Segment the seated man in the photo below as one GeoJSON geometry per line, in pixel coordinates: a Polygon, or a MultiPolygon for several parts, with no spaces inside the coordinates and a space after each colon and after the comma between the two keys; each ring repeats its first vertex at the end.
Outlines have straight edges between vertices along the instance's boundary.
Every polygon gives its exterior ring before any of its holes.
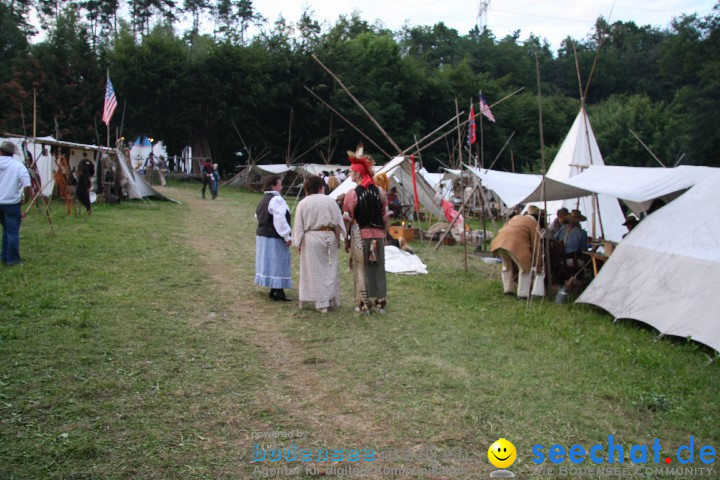
{"type": "Polygon", "coordinates": [[[397,188],[393,186],[387,193],[388,207],[391,211],[394,218],[396,218],[400,216],[402,208],[397,192],[397,188]]]}
{"type": "Polygon", "coordinates": [[[581,227],[579,223],[588,219],[578,210],[572,210],[565,218],[566,223],[553,235],[553,240],[562,242],[564,246],[564,252],[566,256],[574,256],[575,254],[587,251],[588,241],[588,236],[586,231],[581,227]]]}
{"type": "Polygon", "coordinates": [[[566,218],[569,212],[568,209],[563,207],[557,211],[556,217],[547,230],[548,238],[552,238],[560,229],[564,225],[566,224],[566,218]]]}

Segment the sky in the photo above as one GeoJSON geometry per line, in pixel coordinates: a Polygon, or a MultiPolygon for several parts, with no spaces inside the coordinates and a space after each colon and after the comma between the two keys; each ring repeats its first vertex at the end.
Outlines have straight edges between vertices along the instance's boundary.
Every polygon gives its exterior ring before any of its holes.
{"type": "MultiPolygon", "coordinates": [[[[561,41],[568,36],[583,40],[592,30],[596,19],[601,15],[613,21],[633,21],[639,25],[668,26],[675,16],[696,13],[706,17],[711,11],[717,0],[644,0],[616,0],[613,7],[612,0],[490,0],[487,12],[487,26],[499,39],[520,29],[520,40],[526,39],[531,32],[548,41],[554,50],[559,48],[561,41]]],[[[449,2],[434,0],[316,0],[304,2],[269,0],[253,0],[254,8],[272,24],[281,13],[287,21],[296,22],[305,7],[312,11],[316,20],[333,24],[341,14],[349,15],[356,9],[364,20],[373,23],[378,20],[387,28],[397,30],[405,24],[414,25],[433,25],[441,21],[464,36],[478,21],[478,12],[482,0],[456,0],[449,2]]]]}

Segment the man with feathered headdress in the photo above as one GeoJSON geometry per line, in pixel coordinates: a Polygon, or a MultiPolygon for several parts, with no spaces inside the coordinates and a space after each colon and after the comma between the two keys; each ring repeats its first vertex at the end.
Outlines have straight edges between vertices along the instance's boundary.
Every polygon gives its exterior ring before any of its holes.
{"type": "Polygon", "coordinates": [[[348,236],[346,240],[346,251],[350,252],[355,287],[356,311],[362,314],[369,314],[371,305],[370,298],[374,298],[374,307],[380,314],[385,312],[387,300],[384,258],[384,241],[387,229],[386,223],[388,216],[387,199],[385,191],[377,186],[373,180],[372,168],[374,163],[370,157],[363,154],[363,146],[361,142],[355,152],[348,151],[348,157],[351,164],[351,179],[358,185],[355,189],[347,192],[343,204],[343,215],[348,227],[348,236]]]}

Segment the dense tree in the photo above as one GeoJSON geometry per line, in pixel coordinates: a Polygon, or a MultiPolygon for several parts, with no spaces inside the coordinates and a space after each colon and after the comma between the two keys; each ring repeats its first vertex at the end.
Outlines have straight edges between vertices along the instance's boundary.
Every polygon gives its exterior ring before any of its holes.
{"type": "MultiPolygon", "coordinates": [[[[251,29],[265,24],[249,0],[185,0],[181,5],[172,0],[129,0],[129,22],[118,18],[119,0],[16,0],[0,3],[0,51],[7,67],[0,74],[0,99],[5,107],[0,128],[13,131],[22,130],[21,106],[26,113],[26,131],[33,91],[38,91],[40,134],[57,134],[76,141],[95,141],[92,117],[98,118],[102,107],[105,70],[109,69],[122,108],[127,105],[123,135],[144,134],[162,138],[173,153],[200,136],[227,171],[242,145],[232,124],[236,124],[251,149],[269,148],[272,162],[282,162],[290,155],[310,151],[303,161],[319,161],[337,146],[335,161],[342,161],[341,153],[361,138],[357,132],[305,91],[307,85],[392,155],[397,151],[312,55],[332,69],[400,147],[405,148],[455,115],[455,99],[462,111],[482,93],[491,104],[520,88],[525,91],[493,107],[497,123],[483,122],[483,158],[491,162],[514,130],[515,136],[495,168],[519,171],[540,171],[536,60],[540,67],[543,95],[543,123],[547,163],[551,160],[585,97],[602,152],[609,164],[651,165],[655,163],[629,133],[631,127],[669,165],[684,153],[683,163],[713,165],[720,146],[720,127],[714,117],[720,97],[720,6],[707,16],[679,16],[666,30],[600,18],[586,39],[566,38],[555,56],[549,45],[532,35],[522,40],[517,32],[498,39],[490,30],[475,28],[464,35],[442,23],[430,26],[406,26],[396,32],[363,20],[358,13],[339,17],[333,25],[320,25],[308,8],[294,21],[280,17],[269,27],[251,29]],[[38,7],[49,30],[46,41],[28,46],[30,5],[38,7]],[[213,37],[200,34],[200,21],[210,9],[217,25],[213,37]],[[188,13],[194,21],[188,32],[176,33],[176,18],[188,13]],[[578,86],[578,66],[583,90],[578,86]]],[[[422,153],[427,167],[451,159],[456,133],[422,153]]]]}

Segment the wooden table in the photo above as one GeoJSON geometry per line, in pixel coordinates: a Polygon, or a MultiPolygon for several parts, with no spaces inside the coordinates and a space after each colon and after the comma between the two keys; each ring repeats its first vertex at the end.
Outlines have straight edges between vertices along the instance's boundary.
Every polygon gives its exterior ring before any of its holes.
{"type": "Polygon", "coordinates": [[[599,270],[609,257],[603,253],[595,252],[582,252],[586,255],[590,256],[592,261],[593,267],[594,276],[597,276],[599,270]]]}

